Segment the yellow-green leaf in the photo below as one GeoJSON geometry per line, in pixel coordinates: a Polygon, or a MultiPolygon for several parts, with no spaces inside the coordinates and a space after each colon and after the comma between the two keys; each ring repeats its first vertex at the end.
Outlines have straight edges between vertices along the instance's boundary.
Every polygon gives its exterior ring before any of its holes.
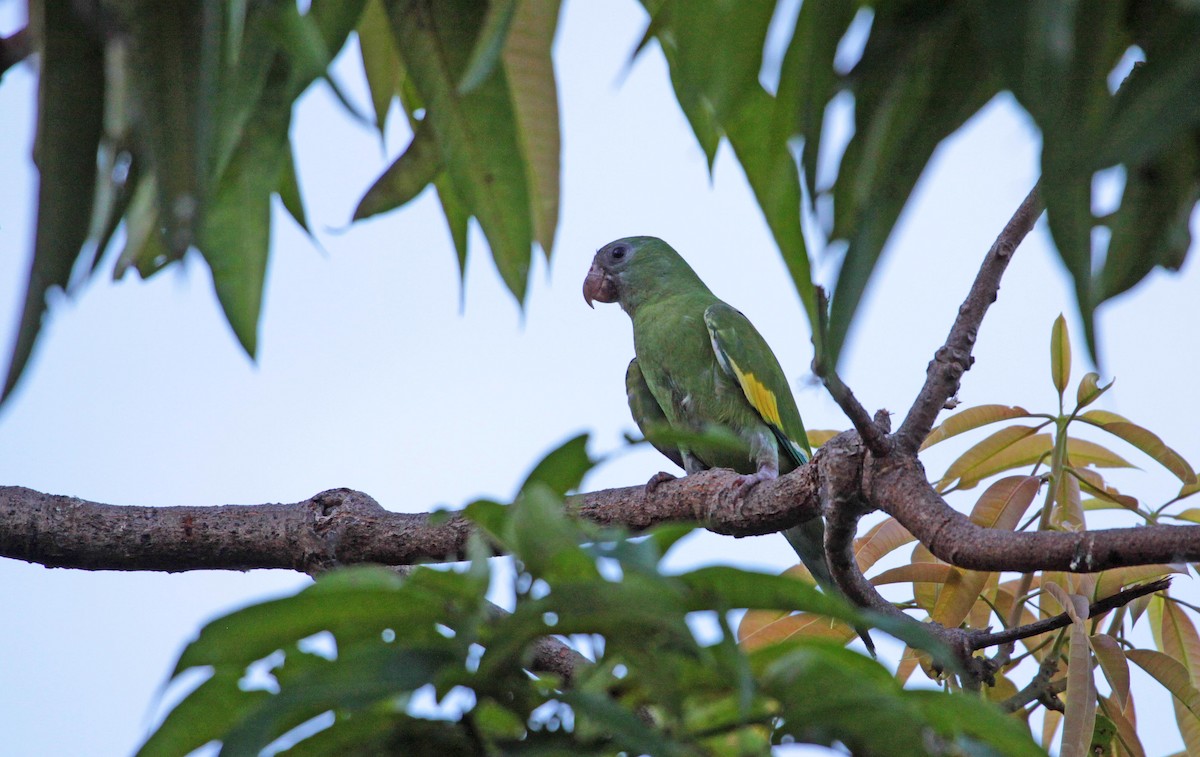
{"type": "Polygon", "coordinates": [[[1189,508],[1177,514],[1171,515],[1172,518],[1200,524],[1200,508],[1189,508]]]}
{"type": "Polygon", "coordinates": [[[1132,468],[1136,467],[1119,455],[1105,447],[1096,443],[1077,438],[1070,438],[1067,442],[1067,456],[1070,463],[1076,465],[1091,465],[1096,467],[1113,468],[1132,468]]]}
{"type": "Polygon", "coordinates": [[[1077,404],[1076,411],[1085,407],[1093,402],[1097,399],[1113,385],[1113,380],[1103,386],[1099,386],[1099,374],[1089,371],[1081,381],[1077,390],[1077,404]]]}
{"type": "Polygon", "coordinates": [[[1086,523],[1082,507],[1079,481],[1076,477],[1064,472],[1058,478],[1055,494],[1055,501],[1056,505],[1051,519],[1054,526],[1076,532],[1086,529],[1086,523]]]}
{"type": "Polygon", "coordinates": [[[1060,314],[1053,324],[1051,342],[1051,370],[1053,383],[1061,397],[1069,381],[1071,366],[1070,341],[1068,332],[1064,317],[1060,314]]]}
{"type": "Polygon", "coordinates": [[[366,0],[357,29],[361,58],[376,118],[376,126],[382,138],[392,101],[398,94],[403,73],[399,57],[382,0],[366,0]]]}
{"type": "Polygon", "coordinates": [[[1145,428],[1113,414],[1100,411],[1091,411],[1082,415],[1079,419],[1099,427],[1131,444],[1151,457],[1165,467],[1185,484],[1195,484],[1197,480],[1196,473],[1189,463],[1174,450],[1165,444],[1157,435],[1145,428]]]}
{"type": "Polygon", "coordinates": [[[969,489],[985,477],[1017,467],[1034,463],[1051,452],[1053,443],[1049,434],[1036,434],[1036,427],[1014,426],[998,431],[972,447],[950,465],[936,486],[939,492],[944,492],[951,488],[969,489]]]}
{"type": "Polygon", "coordinates": [[[1030,413],[1021,407],[990,404],[963,409],[932,429],[920,448],[922,450],[954,436],[992,423],[1016,418],[1031,417],[1030,413]]]}

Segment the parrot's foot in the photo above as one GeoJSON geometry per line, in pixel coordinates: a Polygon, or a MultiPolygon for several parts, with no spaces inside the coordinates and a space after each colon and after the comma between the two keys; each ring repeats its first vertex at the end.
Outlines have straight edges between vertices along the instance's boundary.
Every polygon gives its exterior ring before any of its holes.
{"type": "Polygon", "coordinates": [[[756,473],[741,475],[733,482],[733,486],[736,490],[735,495],[735,500],[740,500],[745,498],[753,488],[765,481],[774,480],[778,478],[778,471],[772,468],[763,466],[756,473]]]}
{"type": "Polygon", "coordinates": [[[660,471],[650,478],[645,485],[645,490],[646,494],[652,494],[663,482],[674,480],[678,477],[666,472],[660,471]]]}

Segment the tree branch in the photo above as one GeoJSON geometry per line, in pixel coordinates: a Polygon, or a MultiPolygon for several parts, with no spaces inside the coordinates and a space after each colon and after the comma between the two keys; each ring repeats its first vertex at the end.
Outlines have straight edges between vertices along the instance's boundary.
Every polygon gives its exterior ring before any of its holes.
{"type": "MultiPolygon", "coordinates": [[[[456,514],[399,513],[386,510],[367,494],[347,489],[330,490],[298,503],[183,507],[114,506],[17,487],[0,487],[0,555],[56,567],[96,570],[158,570],[171,572],[204,569],[241,570],[264,568],[293,569],[311,574],[340,564],[367,563],[406,565],[464,559],[471,524],[456,514]]],[[[579,515],[602,525],[622,525],[635,532],[668,522],[696,522],[724,535],[744,536],[774,533],[818,515],[814,466],[808,466],[756,487],[743,500],[735,500],[734,472],[715,470],[664,483],[649,496],[641,486],[571,496],[567,502],[579,515]]]]}
{"type": "Polygon", "coordinates": [[[869,462],[864,474],[867,501],[896,518],[937,557],[957,567],[974,570],[1031,572],[1042,570],[1084,573],[1125,566],[1177,562],[1194,562],[1200,559],[1200,526],[1169,526],[1159,525],[1074,532],[1045,531],[1022,533],[982,527],[949,506],[931,487],[919,462],[914,457],[896,456],[885,460],[869,462]]]}
{"type": "Polygon", "coordinates": [[[1001,279],[1017,247],[1033,227],[1043,208],[1038,186],[1035,186],[1018,208],[989,250],[943,346],[938,349],[928,367],[926,381],[895,436],[898,449],[914,454],[929,433],[937,416],[948,400],[957,393],[962,375],[970,368],[973,361],[971,353],[982,321],[989,307],[996,300],[1001,279]]]}
{"type": "Polygon", "coordinates": [[[8,37],[0,38],[0,75],[29,56],[32,52],[32,48],[29,31],[27,27],[18,30],[8,37]]]}
{"type": "MultiPolygon", "coordinates": [[[[969,633],[969,640],[973,649],[982,649],[1000,644],[1004,644],[1066,627],[1072,623],[1069,613],[1063,612],[1058,615],[1031,623],[997,632],[978,630],[969,633]]],[[[1171,582],[1170,578],[1163,578],[1152,582],[1127,588],[1114,594],[1090,604],[1088,618],[1093,618],[1126,604],[1139,597],[1167,589],[1171,582]]]]}

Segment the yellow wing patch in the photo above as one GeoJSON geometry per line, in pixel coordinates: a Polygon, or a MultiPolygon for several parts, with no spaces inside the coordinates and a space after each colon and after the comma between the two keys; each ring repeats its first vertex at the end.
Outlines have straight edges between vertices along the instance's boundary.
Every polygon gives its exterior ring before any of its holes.
{"type": "Polygon", "coordinates": [[[752,406],[766,422],[778,429],[782,428],[782,424],[775,394],[756,378],[754,374],[743,372],[737,364],[730,360],[730,365],[733,369],[736,378],[748,400],[752,406]]]}

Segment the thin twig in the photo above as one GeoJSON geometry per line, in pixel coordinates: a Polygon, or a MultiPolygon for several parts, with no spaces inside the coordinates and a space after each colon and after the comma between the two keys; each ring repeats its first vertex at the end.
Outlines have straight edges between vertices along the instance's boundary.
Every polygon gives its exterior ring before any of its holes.
{"type": "MultiPolygon", "coordinates": [[[[1004,644],[1066,627],[1072,623],[1070,616],[1066,612],[1028,624],[996,632],[978,631],[971,633],[969,638],[972,649],[981,649],[995,645],[1004,644]]],[[[1088,618],[1092,618],[1127,604],[1138,597],[1164,590],[1170,586],[1171,578],[1163,578],[1152,582],[1128,588],[1090,604],[1088,618]]]]}
{"type": "Polygon", "coordinates": [[[981,323],[990,305],[996,300],[1001,278],[1016,248],[1033,227],[1043,207],[1036,185],[1018,208],[988,252],[943,346],[938,349],[928,368],[925,382],[895,437],[898,448],[914,454],[930,431],[937,416],[947,401],[957,393],[961,377],[971,366],[973,359],[971,353],[981,323]]]}

